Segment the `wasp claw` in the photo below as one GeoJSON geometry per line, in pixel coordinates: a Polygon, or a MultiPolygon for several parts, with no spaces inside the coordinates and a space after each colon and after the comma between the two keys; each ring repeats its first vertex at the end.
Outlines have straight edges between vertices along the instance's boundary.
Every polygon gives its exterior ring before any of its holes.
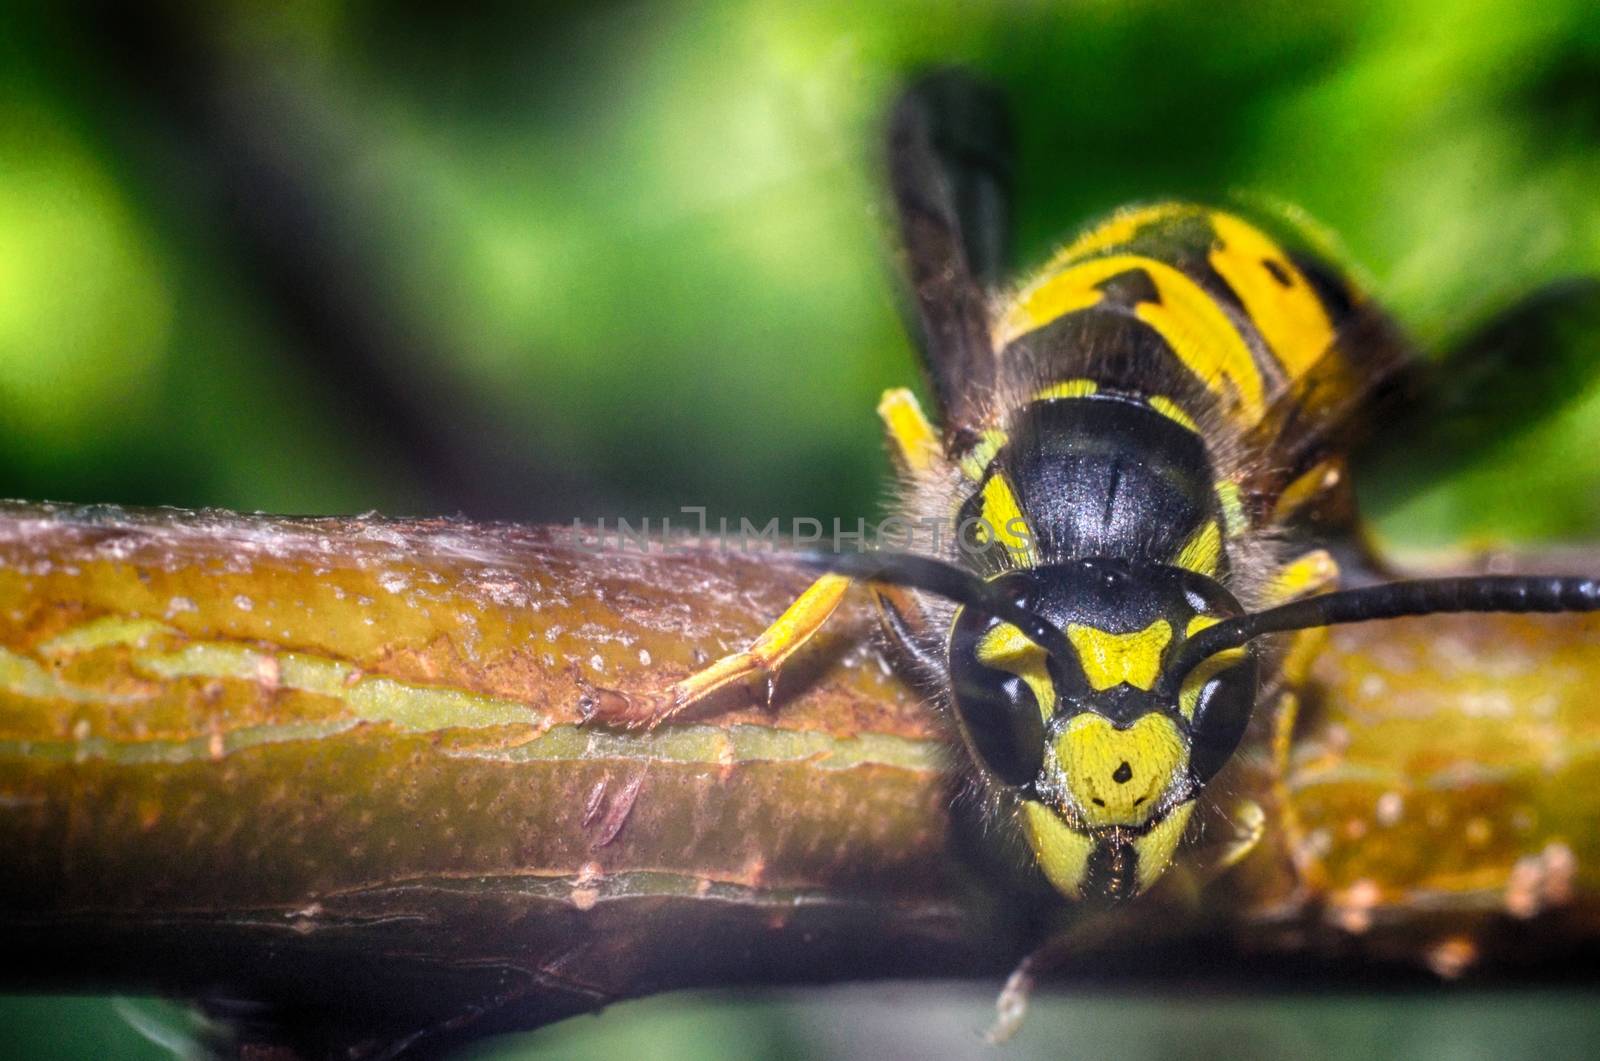
{"type": "Polygon", "coordinates": [[[1225,846],[1218,858],[1216,869],[1225,870],[1239,863],[1258,846],[1266,832],[1266,813],[1259,804],[1250,800],[1241,800],[1233,809],[1234,838],[1225,846]]]}
{"type": "Polygon", "coordinates": [[[670,695],[657,700],[638,721],[632,728],[642,728],[648,731],[652,731],[665,722],[673,718],[693,704],[693,700],[675,692],[670,695]]]}
{"type": "Polygon", "coordinates": [[[1024,969],[1019,968],[1010,975],[995,1002],[996,1015],[995,1020],[985,1034],[985,1041],[991,1045],[1000,1045],[1009,1041],[1020,1028],[1026,1015],[1030,995],[1034,987],[1034,977],[1024,969]]]}
{"type": "Polygon", "coordinates": [[[617,726],[632,729],[647,725],[653,725],[660,712],[651,705],[641,706],[635,703],[633,698],[616,690],[588,686],[583,689],[578,701],[578,709],[581,726],[591,724],[617,726]]]}

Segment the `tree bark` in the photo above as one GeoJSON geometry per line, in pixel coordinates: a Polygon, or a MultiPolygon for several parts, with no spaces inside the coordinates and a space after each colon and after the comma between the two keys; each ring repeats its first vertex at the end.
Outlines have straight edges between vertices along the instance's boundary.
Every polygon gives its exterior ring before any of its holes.
{"type": "Polygon", "coordinates": [[[1046,899],[967,827],[954,747],[940,717],[877,649],[870,607],[855,595],[780,682],[772,710],[742,690],[657,731],[610,731],[582,724],[587,708],[605,697],[642,697],[752,638],[807,581],[777,558],[701,546],[587,549],[566,530],[439,520],[289,519],[219,513],[9,504],[0,508],[0,930],[5,987],[159,991],[205,999],[255,1038],[285,1041],[304,1053],[381,1050],[545,1023],[622,998],[675,988],[887,977],[1001,977],[1047,926],[1075,934],[1066,974],[1172,984],[1412,975],[1500,978],[1572,973],[1600,939],[1599,619],[1474,616],[1375,624],[1305,637],[1293,649],[1311,664],[1296,700],[1266,701],[1243,754],[1217,781],[1188,863],[1145,900],[1110,911],[1046,899]],[[1215,854],[1237,840],[1246,798],[1265,809],[1263,838],[1234,868],[1202,887],[1215,854]]]}

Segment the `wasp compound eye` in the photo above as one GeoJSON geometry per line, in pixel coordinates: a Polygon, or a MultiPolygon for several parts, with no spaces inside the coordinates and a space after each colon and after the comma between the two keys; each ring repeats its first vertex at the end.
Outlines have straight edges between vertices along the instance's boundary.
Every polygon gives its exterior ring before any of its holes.
{"type": "Polygon", "coordinates": [[[1241,648],[1222,652],[1204,662],[1185,678],[1179,700],[1180,711],[1189,716],[1191,729],[1190,771],[1195,781],[1202,783],[1209,781],[1229,759],[1240,743],[1250,720],[1258,692],[1258,663],[1251,649],[1241,648]]]}
{"type": "Polygon", "coordinates": [[[1044,717],[1054,708],[1054,687],[1048,654],[1011,625],[970,609],[961,611],[952,630],[949,659],[954,705],[968,748],[980,766],[999,782],[1021,788],[1037,780],[1044,754],[1044,717]]]}

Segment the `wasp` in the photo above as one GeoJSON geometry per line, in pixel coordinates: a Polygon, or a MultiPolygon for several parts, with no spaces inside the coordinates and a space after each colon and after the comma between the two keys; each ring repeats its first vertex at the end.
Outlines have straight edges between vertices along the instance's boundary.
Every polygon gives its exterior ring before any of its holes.
{"type": "Polygon", "coordinates": [[[954,716],[976,778],[1060,896],[1128,899],[1151,888],[1172,863],[1203,790],[1238,751],[1264,688],[1279,680],[1282,660],[1265,635],[1445,612],[1574,612],[1600,609],[1600,582],[1593,578],[1490,576],[1385,582],[1364,546],[1346,467],[1358,427],[1415,360],[1399,329],[1352,278],[1329,263],[1325,240],[1305,229],[1283,232],[1242,212],[1172,201],[1125,209],[1086,229],[1019,286],[1003,287],[1011,161],[1005,110],[986,86],[949,71],[913,83],[889,118],[887,158],[914,323],[937,415],[930,421],[909,389],[887,391],[878,407],[899,479],[902,515],[949,529],[942,542],[911,541],[906,549],[808,555],[821,576],[752,644],[673,685],[644,721],[658,722],[752,677],[768,679],[822,627],[852,582],[874,592],[891,646],[954,716]]]}

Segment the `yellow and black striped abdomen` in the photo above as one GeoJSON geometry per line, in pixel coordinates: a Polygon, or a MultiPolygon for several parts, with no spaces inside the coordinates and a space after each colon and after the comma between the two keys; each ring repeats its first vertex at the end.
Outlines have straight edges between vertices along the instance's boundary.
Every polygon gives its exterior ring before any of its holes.
{"type": "Polygon", "coordinates": [[[1010,566],[1030,566],[1070,556],[1098,555],[1181,566],[1209,577],[1226,577],[1231,540],[1273,520],[1274,502],[1292,477],[1326,454],[1325,433],[1349,415],[1362,393],[1362,375],[1385,376],[1397,346],[1364,342],[1373,313],[1351,284],[1300,246],[1278,241],[1233,213],[1171,202],[1119,213],[1066,247],[1000,311],[993,329],[1008,416],[961,458],[975,489],[961,515],[980,518],[1009,549],[1010,566]]]}
{"type": "Polygon", "coordinates": [[[1174,402],[1193,419],[1248,435],[1258,431],[1314,372],[1322,371],[1349,323],[1360,316],[1361,298],[1349,283],[1299,247],[1286,246],[1232,213],[1186,204],[1169,203],[1127,210],[1094,228],[1059,253],[1000,313],[993,331],[1002,366],[1032,383],[1077,378],[1174,402]]]}

